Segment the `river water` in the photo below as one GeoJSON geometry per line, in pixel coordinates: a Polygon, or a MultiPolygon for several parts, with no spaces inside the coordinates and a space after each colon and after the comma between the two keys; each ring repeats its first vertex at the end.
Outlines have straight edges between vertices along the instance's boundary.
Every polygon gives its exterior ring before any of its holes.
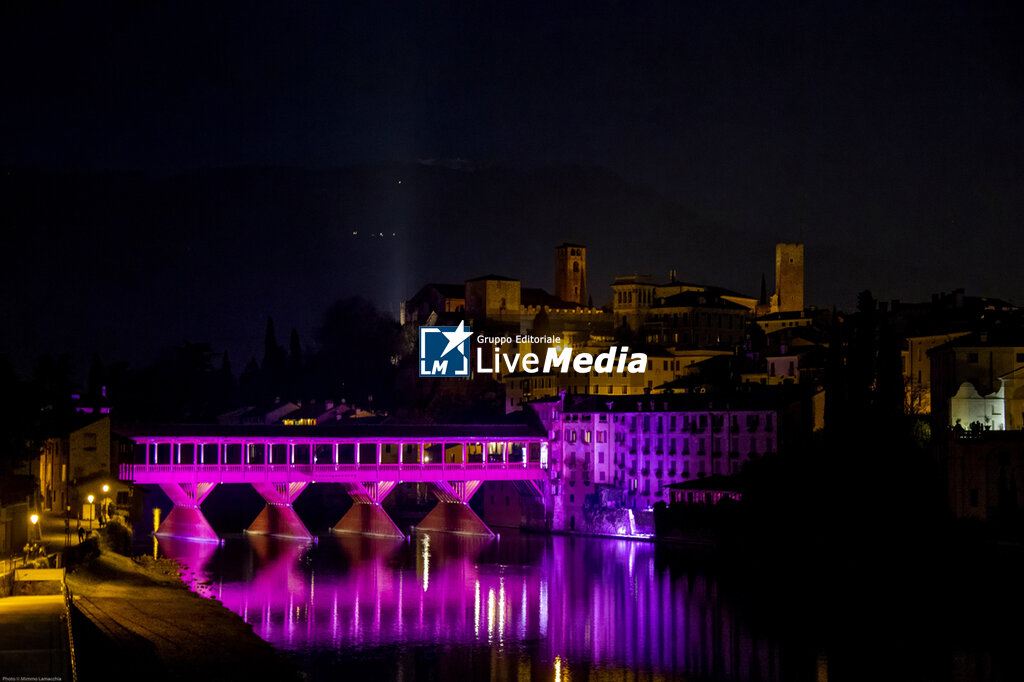
{"type": "Polygon", "coordinates": [[[227,536],[220,545],[169,539],[154,540],[153,550],[179,560],[187,569],[184,578],[196,592],[219,600],[253,626],[257,634],[296,660],[311,680],[544,680],[771,680],[914,679],[993,680],[1016,679],[1002,671],[997,652],[983,643],[964,644],[930,636],[907,641],[882,641],[894,614],[876,611],[864,614],[845,642],[831,642],[817,634],[812,616],[784,614],[786,599],[749,599],[697,567],[701,563],[685,550],[636,541],[507,532],[495,539],[419,532],[404,541],[332,534],[305,542],[239,534],[227,536]]]}

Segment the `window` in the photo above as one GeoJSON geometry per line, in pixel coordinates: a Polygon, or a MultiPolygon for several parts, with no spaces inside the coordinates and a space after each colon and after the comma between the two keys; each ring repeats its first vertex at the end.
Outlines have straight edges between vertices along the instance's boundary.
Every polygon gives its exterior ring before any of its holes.
{"type": "Polygon", "coordinates": [[[97,448],[97,435],[94,433],[84,433],[84,450],[89,451],[95,451],[97,448]]]}
{"type": "Polygon", "coordinates": [[[979,359],[979,355],[975,352],[967,353],[967,362],[974,364],[978,363],[979,359]]]}

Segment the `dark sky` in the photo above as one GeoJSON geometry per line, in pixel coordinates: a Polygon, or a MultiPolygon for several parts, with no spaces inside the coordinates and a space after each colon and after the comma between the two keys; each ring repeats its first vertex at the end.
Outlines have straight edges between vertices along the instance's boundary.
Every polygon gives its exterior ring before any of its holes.
{"type": "MultiPolygon", "coordinates": [[[[848,3],[680,2],[598,3],[99,3],[5,3],[0,20],[3,84],[1,164],[9,169],[37,168],[87,174],[114,169],[166,175],[212,167],[275,166],[326,168],[450,158],[521,170],[568,163],[601,167],[724,228],[718,266],[725,272],[740,262],[751,277],[717,282],[755,293],[760,271],[772,268],[771,244],[782,239],[807,243],[809,303],[849,306],[860,289],[871,288],[879,298],[920,299],[955,286],[1024,304],[1024,277],[1019,266],[1020,228],[1024,214],[1024,53],[1020,9],[1007,2],[848,3]]],[[[596,271],[606,279],[620,271],[663,268],[663,258],[623,263],[606,253],[593,255],[596,271]]],[[[12,287],[2,310],[8,329],[30,323],[16,316],[9,299],[34,302],[32,289],[12,287]]],[[[175,329],[191,337],[218,338],[217,320],[200,317],[175,329]]],[[[714,243],[720,235],[706,232],[669,239],[685,272],[687,239],[714,243]]],[[[575,231],[538,246],[546,262],[555,243],[567,239],[601,242],[602,236],[575,231]]],[[[637,220],[635,234],[649,241],[666,228],[637,220]]],[[[16,355],[42,331],[19,330],[23,343],[0,348],[16,355]]],[[[261,277],[294,283],[292,273],[267,266],[261,277]]],[[[483,264],[450,277],[454,281],[493,269],[483,264]]],[[[60,227],[48,236],[55,251],[65,248],[60,227]]],[[[292,320],[307,335],[314,314],[292,320]]],[[[188,317],[188,307],[175,302],[174,317],[188,317]]],[[[145,224],[133,242],[145,248],[145,224]]],[[[379,303],[394,309],[396,293],[379,303]]],[[[289,316],[279,305],[266,313],[289,316]]],[[[92,348],[71,349],[87,358],[92,348]]],[[[547,280],[524,283],[551,288],[547,280]]]]}

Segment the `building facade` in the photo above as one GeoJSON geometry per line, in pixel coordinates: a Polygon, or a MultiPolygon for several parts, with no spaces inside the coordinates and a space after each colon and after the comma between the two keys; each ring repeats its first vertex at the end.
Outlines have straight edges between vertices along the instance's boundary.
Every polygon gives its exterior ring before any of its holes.
{"type": "Polygon", "coordinates": [[[117,479],[120,463],[132,463],[133,441],[114,432],[109,416],[85,418],[65,435],[50,438],[45,441],[39,459],[39,483],[43,509],[64,513],[70,508],[73,516],[80,516],[89,495],[93,495],[95,504],[103,503],[127,509],[134,504],[132,486],[117,479]]]}
{"type": "Polygon", "coordinates": [[[735,475],[748,460],[777,451],[777,413],[757,406],[717,404],[704,395],[665,395],[636,397],[562,396],[530,404],[549,434],[550,501],[554,530],[583,530],[596,509],[612,507],[646,511],[659,501],[670,502],[669,484],[715,475],[735,475]]]}
{"type": "Polygon", "coordinates": [[[771,312],[776,313],[804,312],[804,245],[800,243],[778,243],[776,247],[776,272],[775,291],[771,300],[771,312]]]}
{"type": "Polygon", "coordinates": [[[588,304],[588,295],[586,272],[586,247],[580,244],[564,243],[556,248],[556,273],[555,296],[564,301],[583,306],[588,304]]]}

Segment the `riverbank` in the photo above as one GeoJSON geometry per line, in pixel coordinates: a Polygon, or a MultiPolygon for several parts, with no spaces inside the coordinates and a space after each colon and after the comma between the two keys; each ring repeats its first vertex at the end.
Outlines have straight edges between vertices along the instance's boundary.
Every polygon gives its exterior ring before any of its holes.
{"type": "Polygon", "coordinates": [[[215,600],[202,598],[188,590],[179,578],[179,566],[168,560],[155,560],[150,557],[128,558],[109,550],[69,567],[67,582],[74,596],[73,621],[80,680],[144,678],[148,680],[301,680],[301,674],[284,656],[256,635],[242,619],[215,600]]]}

